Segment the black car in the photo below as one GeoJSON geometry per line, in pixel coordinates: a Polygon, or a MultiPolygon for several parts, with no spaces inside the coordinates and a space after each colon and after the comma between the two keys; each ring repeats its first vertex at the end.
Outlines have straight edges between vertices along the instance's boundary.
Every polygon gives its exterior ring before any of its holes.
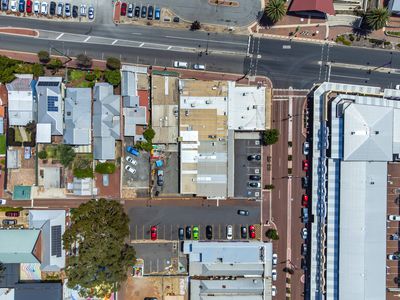
{"type": "Polygon", "coordinates": [[[306,261],[304,258],[301,260],[301,267],[303,270],[307,270],[307,266],[306,261]]]}
{"type": "Polygon", "coordinates": [[[78,16],[78,6],[74,5],[72,10],[72,14],[73,18],[77,18],[78,16]]]}
{"type": "Polygon", "coordinates": [[[17,220],[13,219],[4,219],[2,222],[3,225],[15,225],[17,224],[17,220]]]}
{"type": "Polygon", "coordinates": [[[240,233],[241,231],[241,238],[246,239],[247,237],[247,227],[245,226],[241,226],[240,233]]]}
{"type": "Polygon", "coordinates": [[[139,17],[140,15],[140,6],[136,6],[135,8],[134,15],[135,17],[139,17]]]}
{"type": "Polygon", "coordinates": [[[307,254],[307,244],[302,244],[301,250],[301,254],[304,256],[308,255],[307,254]]]}
{"type": "Polygon", "coordinates": [[[178,236],[179,240],[184,240],[184,230],[181,226],[178,230],[178,236]]]}
{"type": "Polygon", "coordinates": [[[141,15],[142,18],[146,18],[147,12],[147,6],[142,6],[141,15]]]}
{"type": "Polygon", "coordinates": [[[255,188],[259,188],[260,187],[260,183],[258,182],[250,182],[247,184],[251,187],[255,188]]]}
{"type": "Polygon", "coordinates": [[[179,17],[174,17],[173,20],[173,22],[178,23],[179,23],[180,20],[179,17]]]}
{"type": "Polygon", "coordinates": [[[206,238],[210,240],[212,239],[212,230],[213,232],[212,227],[211,225],[207,225],[206,228],[206,238]]]}
{"type": "Polygon", "coordinates": [[[50,2],[50,7],[49,11],[50,15],[55,15],[56,9],[56,3],[53,1],[50,2]]]}
{"type": "Polygon", "coordinates": [[[250,175],[249,178],[250,180],[259,181],[261,180],[261,176],[257,175],[250,175]]]}
{"type": "Polygon", "coordinates": [[[257,155],[253,154],[254,155],[249,155],[247,159],[250,161],[255,160],[261,160],[261,155],[257,155]]]}
{"type": "Polygon", "coordinates": [[[20,0],[19,3],[19,12],[23,13],[25,10],[25,0],[20,0]]]}
{"type": "Polygon", "coordinates": [[[249,211],[245,210],[239,210],[237,211],[238,215],[247,216],[249,215],[249,211]]]}
{"type": "Polygon", "coordinates": [[[303,189],[307,189],[308,188],[309,180],[308,182],[308,177],[302,177],[301,180],[302,187],[303,189]]]}
{"type": "Polygon", "coordinates": [[[147,16],[148,20],[152,20],[153,18],[153,6],[149,6],[148,8],[148,12],[147,16]]]}
{"type": "Polygon", "coordinates": [[[186,239],[191,239],[191,233],[192,231],[191,226],[186,226],[186,239]]]}
{"type": "Polygon", "coordinates": [[[6,11],[7,9],[8,11],[8,0],[2,0],[2,10],[6,11]]]}

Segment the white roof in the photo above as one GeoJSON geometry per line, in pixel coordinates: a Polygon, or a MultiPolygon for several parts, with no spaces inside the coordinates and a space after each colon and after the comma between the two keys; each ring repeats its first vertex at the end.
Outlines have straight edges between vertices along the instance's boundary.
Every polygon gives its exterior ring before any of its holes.
{"type": "Polygon", "coordinates": [[[181,131],[180,134],[181,139],[182,137],[182,142],[197,142],[198,140],[198,131],[181,131]]]}
{"type": "Polygon", "coordinates": [[[37,124],[36,137],[36,142],[39,143],[51,143],[51,124],[49,123],[39,123],[37,124]]]}

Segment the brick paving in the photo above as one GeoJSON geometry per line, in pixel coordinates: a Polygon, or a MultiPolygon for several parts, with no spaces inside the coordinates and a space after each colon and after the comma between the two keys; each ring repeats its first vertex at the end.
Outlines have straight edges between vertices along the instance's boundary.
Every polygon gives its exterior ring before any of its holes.
{"type": "Polygon", "coordinates": [[[35,36],[38,36],[38,32],[34,30],[21,28],[11,28],[5,27],[7,28],[2,27],[4,28],[0,28],[0,33],[3,33],[17,35],[35,36]]]}

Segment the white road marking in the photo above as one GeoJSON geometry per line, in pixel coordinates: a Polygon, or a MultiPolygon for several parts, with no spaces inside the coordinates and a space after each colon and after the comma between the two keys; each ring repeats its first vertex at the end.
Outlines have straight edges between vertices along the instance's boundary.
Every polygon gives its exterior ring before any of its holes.
{"type": "Polygon", "coordinates": [[[118,39],[117,39],[113,41],[111,45],[113,45],[117,43],[118,41],[118,39]]]}
{"type": "Polygon", "coordinates": [[[195,41],[200,41],[216,43],[227,44],[244,45],[248,46],[247,45],[247,43],[234,42],[224,41],[220,41],[208,39],[197,39],[189,38],[174,36],[166,36],[164,37],[170,38],[186,40],[195,41]]]}
{"type": "Polygon", "coordinates": [[[291,49],[291,45],[284,45],[283,44],[282,49],[291,49]]]}
{"type": "Polygon", "coordinates": [[[331,74],[330,77],[338,77],[347,78],[358,79],[365,80],[369,80],[369,78],[363,77],[352,76],[342,75],[331,74]]]}
{"type": "Polygon", "coordinates": [[[56,39],[57,40],[59,40],[64,34],[65,33],[61,33],[56,39]]]}
{"type": "Polygon", "coordinates": [[[171,46],[170,46],[166,49],[169,50],[173,47],[171,46]]]}
{"type": "Polygon", "coordinates": [[[144,47],[142,46],[146,43],[141,43],[139,46],[140,47],[144,47]]]}
{"type": "Polygon", "coordinates": [[[86,38],[83,42],[86,42],[92,37],[90,36],[86,38]]]}
{"type": "Polygon", "coordinates": [[[142,33],[130,33],[133,35],[142,35],[142,33]]]}

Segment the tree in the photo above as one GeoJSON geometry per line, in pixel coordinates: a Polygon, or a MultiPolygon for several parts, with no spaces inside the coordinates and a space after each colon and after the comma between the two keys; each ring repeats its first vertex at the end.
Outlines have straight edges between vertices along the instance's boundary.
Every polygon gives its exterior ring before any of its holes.
{"type": "Polygon", "coordinates": [[[119,70],[121,67],[121,62],[118,58],[112,57],[108,57],[106,63],[107,68],[109,68],[111,70],[119,70]]]}
{"type": "Polygon", "coordinates": [[[95,170],[97,173],[104,174],[111,174],[115,172],[116,168],[115,164],[114,164],[110,162],[106,162],[102,163],[98,163],[95,168],[95,170]]]}
{"type": "Polygon", "coordinates": [[[195,20],[191,25],[190,30],[194,31],[197,30],[201,29],[201,23],[197,20],[195,20]]]}
{"type": "Polygon", "coordinates": [[[274,189],[275,188],[273,184],[267,184],[266,186],[265,184],[265,189],[270,190],[274,189]]]}
{"type": "Polygon", "coordinates": [[[96,79],[96,75],[92,72],[88,72],[85,76],[85,80],[90,81],[94,81],[96,79]]]}
{"type": "Polygon", "coordinates": [[[366,12],[365,19],[366,23],[368,27],[374,30],[378,30],[384,27],[388,21],[390,16],[389,11],[385,8],[374,8],[366,12]]]}
{"type": "Polygon", "coordinates": [[[49,63],[45,66],[49,69],[53,69],[51,70],[58,71],[63,65],[63,64],[61,60],[57,58],[52,58],[54,59],[51,59],[49,63]]]}
{"type": "Polygon", "coordinates": [[[129,236],[129,219],[124,210],[122,205],[116,201],[103,199],[97,200],[93,199],[81,205],[74,210],[71,216],[71,226],[67,228],[63,236],[63,241],[64,249],[76,254],[68,257],[67,264],[65,271],[69,282],[67,284],[69,288],[78,289],[80,294],[84,297],[94,297],[103,298],[110,295],[114,288],[119,288],[120,284],[126,280],[128,268],[135,263],[135,250],[125,242],[129,236]],[[79,245],[78,249],[74,249],[75,245],[79,245]]]}
{"type": "Polygon", "coordinates": [[[277,230],[273,229],[269,229],[266,233],[266,237],[268,237],[270,239],[275,240],[279,240],[279,237],[277,233],[277,230]]]}
{"type": "Polygon", "coordinates": [[[88,159],[85,157],[81,156],[77,156],[74,162],[73,167],[73,173],[74,177],[82,179],[85,178],[93,178],[92,160],[88,159]]]}
{"type": "Polygon", "coordinates": [[[262,140],[264,145],[270,145],[274,144],[278,141],[279,135],[279,131],[276,129],[268,129],[270,130],[266,130],[263,134],[262,140]]]}
{"type": "Polygon", "coordinates": [[[48,52],[43,50],[38,52],[38,57],[40,62],[45,64],[49,62],[50,62],[50,56],[48,52]]]}
{"type": "Polygon", "coordinates": [[[121,80],[121,75],[119,70],[106,70],[105,73],[105,78],[107,82],[114,86],[118,86],[120,84],[121,80]]]}
{"type": "Polygon", "coordinates": [[[60,161],[61,164],[65,167],[69,167],[72,162],[74,159],[76,154],[71,146],[63,144],[59,144],[57,148],[57,156],[60,161]]]}
{"type": "Polygon", "coordinates": [[[77,61],[77,65],[82,68],[90,68],[92,65],[92,58],[84,54],[80,54],[76,56],[77,61]]]}
{"type": "Polygon", "coordinates": [[[45,150],[41,150],[43,151],[38,152],[38,158],[42,160],[47,159],[47,152],[45,150]]]}
{"type": "Polygon", "coordinates": [[[146,129],[143,133],[144,138],[149,142],[153,142],[152,141],[155,135],[155,131],[150,127],[146,129]]]}
{"type": "Polygon", "coordinates": [[[264,13],[269,20],[273,23],[275,23],[282,19],[285,15],[286,13],[285,1],[283,0],[269,0],[264,10],[264,13]]]}
{"type": "Polygon", "coordinates": [[[32,71],[33,76],[36,77],[43,76],[45,74],[43,65],[36,63],[34,64],[33,64],[31,69],[32,71]]]}

